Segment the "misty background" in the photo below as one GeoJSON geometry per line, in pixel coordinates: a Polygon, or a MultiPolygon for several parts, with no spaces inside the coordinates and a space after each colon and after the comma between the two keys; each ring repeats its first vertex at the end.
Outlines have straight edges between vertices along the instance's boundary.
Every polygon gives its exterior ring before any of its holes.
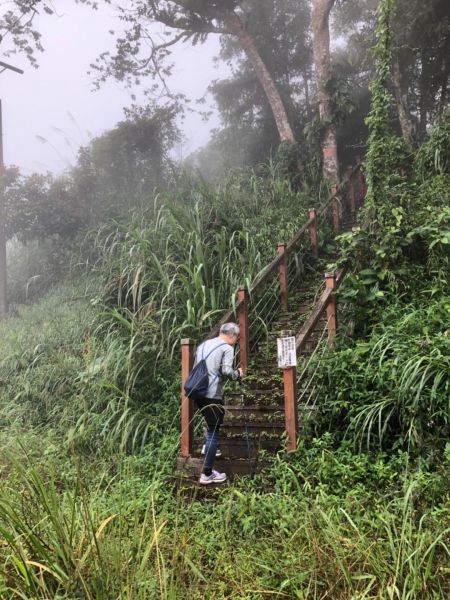
{"type": "Polygon", "coordinates": [[[6,71],[0,74],[6,166],[0,169],[0,598],[47,600],[255,600],[259,598],[435,600],[450,598],[450,433],[449,402],[450,380],[450,2],[445,0],[77,0],[0,0],[0,60],[24,69],[24,75],[6,71]],[[198,490],[203,440],[181,386],[191,351],[231,318],[242,326],[236,360],[249,369],[224,400],[226,408],[217,468],[237,477],[219,493],[198,490]],[[277,339],[283,329],[295,334],[298,363],[282,376],[277,359],[277,339]],[[88,65],[107,49],[101,91],[94,93],[88,65]],[[171,90],[151,87],[158,67],[171,90]],[[109,2],[126,11],[127,22],[118,20],[109,2]],[[45,53],[33,52],[41,39],[45,53]],[[99,2],[97,13],[85,5],[99,2]],[[7,55],[14,40],[18,52],[7,55]]]}
{"type": "MultiPolygon", "coordinates": [[[[34,25],[41,32],[44,51],[36,54],[39,67],[34,69],[23,55],[13,55],[5,60],[25,71],[24,75],[4,71],[0,78],[0,91],[3,107],[4,160],[6,165],[18,165],[23,173],[51,171],[57,173],[74,164],[78,148],[112,127],[124,117],[123,108],[144,100],[141,88],[126,89],[125,85],[111,79],[101,85],[99,90],[94,90],[94,75],[88,75],[90,65],[100,53],[114,47],[114,38],[108,30],[120,31],[123,25],[113,7],[100,4],[98,11],[68,0],[58,3],[56,14],[50,17],[45,12],[36,16],[34,25]]],[[[189,42],[177,44],[173,49],[174,70],[168,81],[172,93],[184,93],[192,101],[186,117],[180,125],[185,138],[173,149],[174,158],[182,159],[208,141],[211,129],[218,125],[219,119],[213,102],[208,98],[208,108],[213,112],[206,121],[199,113],[196,100],[207,96],[207,88],[211,81],[227,74],[230,69],[222,62],[216,65],[213,60],[219,49],[219,36],[210,36],[202,46],[192,46],[189,42]]],[[[8,44],[6,39],[1,50],[6,51],[8,44]]],[[[154,26],[155,32],[162,29],[154,26]]]]}

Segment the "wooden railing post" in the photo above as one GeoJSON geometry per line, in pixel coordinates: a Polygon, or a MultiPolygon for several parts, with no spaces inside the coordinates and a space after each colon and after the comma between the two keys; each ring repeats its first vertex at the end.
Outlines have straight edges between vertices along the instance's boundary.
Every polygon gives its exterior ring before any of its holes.
{"type": "Polygon", "coordinates": [[[288,265],[286,249],[286,243],[278,243],[278,252],[282,257],[279,267],[279,279],[280,291],[281,311],[288,311],[288,265]]]}
{"type": "Polygon", "coordinates": [[[340,211],[339,202],[337,194],[337,185],[332,185],[331,188],[331,193],[333,197],[331,205],[332,205],[332,213],[333,229],[337,235],[340,231],[340,211]]]}
{"type": "Polygon", "coordinates": [[[192,454],[193,444],[193,420],[194,410],[193,401],[188,398],[184,391],[184,384],[193,366],[193,344],[192,340],[186,338],[181,340],[181,362],[182,366],[181,387],[181,453],[182,457],[187,458],[192,454]]]}
{"type": "MultiPolygon", "coordinates": [[[[288,439],[287,447],[287,451],[291,452],[296,450],[298,431],[298,418],[297,395],[297,387],[296,366],[284,368],[283,371],[284,398],[285,428],[288,439]]],[[[291,337],[295,335],[293,331],[289,330],[284,330],[279,333],[280,337],[291,337]]]]}
{"type": "Polygon", "coordinates": [[[354,180],[353,175],[351,175],[348,182],[348,193],[350,206],[350,210],[353,217],[356,213],[356,200],[355,195],[354,180]]]}
{"type": "Polygon", "coordinates": [[[240,365],[244,372],[247,370],[249,357],[249,333],[248,310],[248,290],[243,286],[241,286],[238,291],[238,300],[241,304],[238,313],[238,322],[240,329],[239,347],[240,349],[240,365]]]}
{"type": "Polygon", "coordinates": [[[317,221],[317,212],[315,208],[309,208],[309,219],[314,219],[311,225],[310,230],[310,240],[312,253],[316,258],[318,255],[318,244],[317,221]]]}
{"type": "MultiPolygon", "coordinates": [[[[328,345],[331,349],[334,345],[334,339],[336,335],[337,323],[337,300],[335,294],[332,295],[327,306],[327,314],[328,336],[328,345]]],[[[335,273],[325,273],[325,279],[326,289],[334,290],[336,286],[336,277],[335,273]]]]}
{"type": "Polygon", "coordinates": [[[360,167],[359,167],[357,172],[358,184],[358,201],[360,202],[366,197],[367,189],[366,182],[363,174],[360,167]]]}
{"type": "Polygon", "coordinates": [[[366,179],[360,165],[359,169],[362,185],[362,199],[364,199],[366,197],[368,188],[366,179]]]}

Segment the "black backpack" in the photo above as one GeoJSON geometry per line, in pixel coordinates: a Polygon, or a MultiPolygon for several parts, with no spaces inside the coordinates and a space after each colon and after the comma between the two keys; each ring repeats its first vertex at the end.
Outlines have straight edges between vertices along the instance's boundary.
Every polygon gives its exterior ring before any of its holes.
{"type": "Polygon", "coordinates": [[[193,368],[185,382],[184,387],[185,392],[189,399],[198,400],[205,397],[209,386],[209,379],[206,361],[210,354],[223,345],[228,345],[224,342],[211,350],[206,357],[201,359],[193,368]]]}

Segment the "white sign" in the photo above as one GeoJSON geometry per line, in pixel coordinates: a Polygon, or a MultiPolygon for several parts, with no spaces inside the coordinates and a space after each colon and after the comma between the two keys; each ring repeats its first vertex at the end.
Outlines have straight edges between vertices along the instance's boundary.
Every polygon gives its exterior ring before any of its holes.
{"type": "Polygon", "coordinates": [[[296,340],[295,336],[291,337],[277,338],[278,367],[282,368],[286,368],[290,367],[297,366],[296,345],[296,340]]]}

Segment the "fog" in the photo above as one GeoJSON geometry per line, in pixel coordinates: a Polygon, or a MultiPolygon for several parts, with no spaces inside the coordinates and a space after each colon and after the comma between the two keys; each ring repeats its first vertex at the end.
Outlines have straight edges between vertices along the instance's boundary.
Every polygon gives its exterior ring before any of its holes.
{"type": "MultiPolygon", "coordinates": [[[[126,89],[124,85],[110,80],[98,91],[94,91],[93,76],[88,75],[89,66],[101,51],[114,48],[113,37],[107,32],[112,29],[119,31],[122,26],[112,8],[103,6],[97,12],[68,0],[58,3],[58,15],[36,17],[35,26],[42,34],[43,53],[36,53],[40,68],[34,69],[21,54],[5,58],[3,54],[8,45],[6,39],[0,47],[2,59],[24,70],[24,75],[6,71],[0,76],[0,94],[3,106],[4,161],[6,165],[18,165],[24,174],[47,171],[60,172],[74,162],[78,147],[88,143],[90,139],[113,127],[123,116],[123,107],[132,105],[132,93],[137,97],[137,102],[145,102],[140,88],[126,89]]],[[[222,65],[219,70],[213,63],[213,58],[219,51],[219,37],[210,36],[206,44],[193,48],[189,43],[174,47],[173,57],[175,65],[169,83],[172,93],[184,92],[192,101],[191,106],[195,109],[195,100],[204,96],[209,83],[228,71],[222,65]]],[[[206,142],[212,128],[218,125],[217,113],[213,111],[212,117],[205,123],[199,114],[189,112],[181,126],[186,140],[175,150],[178,156],[185,156],[206,142]]],[[[207,106],[212,108],[210,97],[207,106]]]]}

